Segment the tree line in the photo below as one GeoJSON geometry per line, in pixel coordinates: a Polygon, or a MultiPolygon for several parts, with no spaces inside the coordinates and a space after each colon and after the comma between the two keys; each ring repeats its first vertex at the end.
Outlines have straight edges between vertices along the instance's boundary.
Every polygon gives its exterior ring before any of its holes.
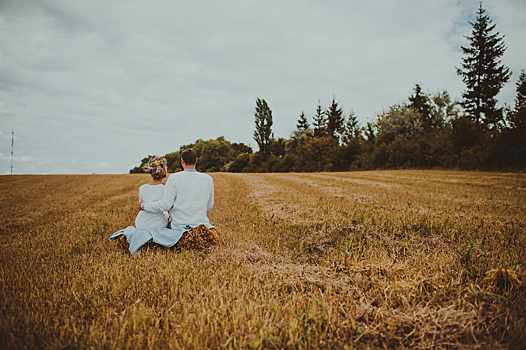
{"type": "MultiPolygon", "coordinates": [[[[307,172],[410,168],[453,168],[477,170],[522,170],[526,168],[526,71],[522,70],[516,84],[516,97],[514,106],[498,107],[496,96],[511,77],[511,70],[501,62],[501,58],[505,52],[504,37],[494,30],[496,26],[480,4],[471,34],[466,37],[470,45],[462,47],[463,55],[461,66],[455,68],[466,87],[461,100],[452,99],[446,90],[426,94],[417,83],[406,102],[394,104],[378,115],[376,121],[361,126],[353,111],[345,113],[334,97],[325,110],[319,100],[310,123],[303,110],[299,116],[296,128],[287,139],[274,137],[272,111],[264,99],[256,98],[254,139],[260,148],[256,153],[248,146],[241,143],[232,143],[221,137],[214,140],[198,140],[193,144],[181,146],[180,150],[166,155],[170,172],[180,170],[180,151],[189,147],[196,149],[199,158],[198,169],[202,171],[255,172],[307,172]]],[[[150,157],[145,157],[140,165],[129,172],[142,172],[141,167],[150,157]]]]}

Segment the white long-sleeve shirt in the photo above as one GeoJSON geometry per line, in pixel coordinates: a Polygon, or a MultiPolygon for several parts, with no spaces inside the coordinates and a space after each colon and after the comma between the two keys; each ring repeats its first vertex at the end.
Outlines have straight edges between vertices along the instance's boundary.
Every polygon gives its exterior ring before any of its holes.
{"type": "Polygon", "coordinates": [[[142,206],[144,210],[152,212],[161,212],[170,210],[172,217],[172,227],[183,225],[187,225],[195,227],[201,224],[209,225],[209,220],[206,214],[210,211],[214,203],[214,189],[212,177],[204,173],[200,173],[193,169],[185,169],[185,170],[169,176],[164,187],[164,193],[162,199],[155,201],[145,202],[142,206]]]}

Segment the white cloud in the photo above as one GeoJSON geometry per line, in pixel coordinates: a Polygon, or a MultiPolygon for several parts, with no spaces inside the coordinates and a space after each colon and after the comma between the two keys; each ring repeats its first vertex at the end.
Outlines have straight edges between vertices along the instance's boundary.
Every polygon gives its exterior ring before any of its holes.
{"type": "Polygon", "coordinates": [[[110,168],[113,166],[109,163],[104,161],[100,161],[93,165],[97,168],[110,168]]]}
{"type": "Polygon", "coordinates": [[[10,155],[5,155],[1,153],[0,154],[0,160],[5,161],[11,161],[12,158],[13,162],[33,162],[36,160],[32,157],[28,156],[24,156],[20,157],[16,156],[11,157],[10,155]]]}
{"type": "Polygon", "coordinates": [[[43,159],[45,160],[40,160],[38,163],[38,165],[42,165],[53,164],[54,162],[54,161],[47,159],[43,159]]]}
{"type": "MultiPolygon", "coordinates": [[[[0,139],[10,139],[12,138],[12,134],[10,132],[9,135],[8,134],[4,134],[1,129],[0,131],[0,139]]],[[[4,103],[5,105],[5,102],[4,103]]]]}
{"type": "Polygon", "coordinates": [[[17,159],[17,161],[22,162],[32,162],[36,160],[32,157],[28,156],[22,156],[17,159]]]}

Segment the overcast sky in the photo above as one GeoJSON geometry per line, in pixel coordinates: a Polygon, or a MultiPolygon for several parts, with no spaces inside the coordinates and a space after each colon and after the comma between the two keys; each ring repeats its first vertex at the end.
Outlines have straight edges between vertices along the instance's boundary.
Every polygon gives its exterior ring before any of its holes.
{"type": "MultiPolygon", "coordinates": [[[[479,2],[474,0],[389,0],[367,1],[341,0],[309,1],[191,0],[98,0],[82,1],[60,0],[0,0],[0,174],[10,173],[11,131],[15,130],[14,173],[78,173],[126,173],[148,154],[164,155],[198,139],[210,139],[225,136],[228,141],[248,143],[257,151],[257,145],[253,139],[255,99],[266,99],[273,113],[275,137],[289,137],[303,109],[311,121],[318,101],[326,108],[334,96],[348,114],[352,109],[363,125],[388,106],[407,100],[417,82],[427,93],[446,88],[452,97],[460,98],[464,85],[454,69],[461,61],[460,45],[465,45],[479,2]]],[[[513,104],[517,79],[522,67],[526,67],[526,0],[491,0],[482,2],[508,46],[502,61],[513,70],[512,78],[498,96],[499,102],[513,104]]]]}

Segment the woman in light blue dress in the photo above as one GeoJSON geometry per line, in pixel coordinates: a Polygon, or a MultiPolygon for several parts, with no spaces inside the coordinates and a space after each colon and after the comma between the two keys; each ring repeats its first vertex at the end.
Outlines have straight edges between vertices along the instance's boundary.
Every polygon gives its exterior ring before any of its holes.
{"type": "MultiPolygon", "coordinates": [[[[115,232],[108,240],[117,240],[123,244],[129,244],[129,251],[133,254],[135,253],[140,254],[142,246],[149,242],[157,243],[167,247],[174,246],[183,234],[183,230],[175,231],[168,228],[170,216],[170,212],[161,212],[157,213],[141,210],[135,220],[135,227],[130,226],[125,229],[115,232]]],[[[162,158],[152,157],[143,169],[152,176],[152,182],[141,186],[139,190],[139,200],[150,201],[160,200],[163,196],[164,192],[164,186],[161,180],[166,177],[167,173],[166,159],[162,158]]]]}
{"type": "MultiPolygon", "coordinates": [[[[152,181],[149,183],[141,186],[139,190],[139,200],[143,200],[147,202],[161,199],[164,192],[164,186],[161,180],[166,177],[166,158],[159,158],[153,157],[149,162],[145,169],[152,177],[152,181]]],[[[135,227],[138,229],[155,229],[168,227],[169,212],[161,212],[157,213],[141,210],[138,214],[135,221],[135,227]]]]}

